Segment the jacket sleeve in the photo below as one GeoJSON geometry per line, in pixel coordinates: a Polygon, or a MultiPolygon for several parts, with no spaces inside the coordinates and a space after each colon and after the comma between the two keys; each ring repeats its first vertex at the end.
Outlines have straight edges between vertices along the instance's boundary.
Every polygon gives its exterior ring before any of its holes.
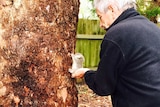
{"type": "Polygon", "coordinates": [[[112,94],[115,90],[116,85],[118,81],[118,77],[120,72],[123,68],[124,60],[124,56],[122,51],[118,44],[114,43],[113,41],[107,40],[103,40],[101,47],[100,57],[100,61],[98,66],[97,71],[87,71],[84,76],[86,83],[89,87],[91,89],[97,94],[102,96],[107,95],[108,95],[112,94]]]}

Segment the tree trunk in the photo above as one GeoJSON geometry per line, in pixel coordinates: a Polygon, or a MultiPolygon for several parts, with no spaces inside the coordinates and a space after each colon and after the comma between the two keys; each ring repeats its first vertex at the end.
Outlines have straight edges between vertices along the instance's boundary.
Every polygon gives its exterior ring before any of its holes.
{"type": "Polygon", "coordinates": [[[78,103],[77,90],[73,80],[72,80],[68,71],[72,63],[70,54],[74,52],[75,46],[76,29],[78,20],[79,2],[78,0],[1,0],[0,3],[0,43],[0,106],[7,107],[77,107],[78,103]]]}

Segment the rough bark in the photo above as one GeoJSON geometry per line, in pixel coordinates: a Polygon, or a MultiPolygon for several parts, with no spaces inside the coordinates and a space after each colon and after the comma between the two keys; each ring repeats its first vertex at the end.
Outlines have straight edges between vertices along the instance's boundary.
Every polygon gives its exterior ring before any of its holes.
{"type": "Polygon", "coordinates": [[[73,80],[72,80],[68,71],[72,63],[70,53],[74,53],[77,22],[78,18],[79,4],[79,0],[1,0],[0,5],[0,45],[0,106],[7,107],[22,107],[20,106],[27,107],[77,107],[78,103],[77,98],[77,90],[73,80]]]}

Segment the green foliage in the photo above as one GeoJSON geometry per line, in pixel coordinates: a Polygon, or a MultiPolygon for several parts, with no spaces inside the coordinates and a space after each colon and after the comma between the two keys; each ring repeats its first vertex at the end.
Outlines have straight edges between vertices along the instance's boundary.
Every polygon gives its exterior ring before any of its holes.
{"type": "Polygon", "coordinates": [[[156,23],[156,17],[159,13],[160,15],[160,7],[157,5],[159,4],[157,4],[153,1],[139,0],[137,0],[137,8],[138,6],[137,10],[140,11],[138,12],[148,18],[150,20],[156,23]]]}
{"type": "Polygon", "coordinates": [[[156,6],[158,7],[154,7],[151,9],[146,10],[146,18],[147,16],[150,20],[151,17],[156,17],[159,13],[160,15],[160,7],[156,6]]]}
{"type": "Polygon", "coordinates": [[[90,0],[88,1],[92,1],[94,0],[90,0]]]}

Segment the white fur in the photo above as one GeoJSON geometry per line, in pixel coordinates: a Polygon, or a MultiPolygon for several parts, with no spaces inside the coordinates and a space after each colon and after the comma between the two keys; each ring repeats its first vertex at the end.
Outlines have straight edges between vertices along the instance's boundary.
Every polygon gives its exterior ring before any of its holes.
{"type": "Polygon", "coordinates": [[[70,73],[74,73],[77,69],[82,68],[83,68],[83,64],[84,60],[85,60],[83,55],[81,53],[77,53],[75,54],[71,54],[72,60],[73,61],[72,64],[72,68],[70,69],[69,70],[70,73]]]}

